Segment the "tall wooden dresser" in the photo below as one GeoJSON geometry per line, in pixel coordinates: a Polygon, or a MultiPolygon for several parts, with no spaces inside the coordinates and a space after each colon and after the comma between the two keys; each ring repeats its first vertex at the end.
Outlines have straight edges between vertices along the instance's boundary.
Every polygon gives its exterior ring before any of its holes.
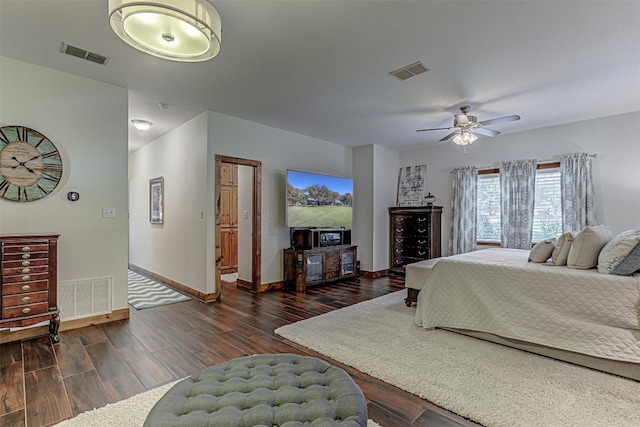
{"type": "Polygon", "coordinates": [[[0,277],[1,293],[1,304],[0,329],[30,326],[43,321],[49,320],[49,331],[54,344],[60,341],[58,331],[60,323],[59,310],[57,304],[57,244],[58,234],[38,234],[36,235],[0,235],[0,251],[1,273],[0,277]]]}
{"type": "Polygon", "coordinates": [[[404,265],[441,256],[441,222],[442,206],[430,206],[428,207],[389,207],[390,223],[390,273],[404,275],[404,265]]]}

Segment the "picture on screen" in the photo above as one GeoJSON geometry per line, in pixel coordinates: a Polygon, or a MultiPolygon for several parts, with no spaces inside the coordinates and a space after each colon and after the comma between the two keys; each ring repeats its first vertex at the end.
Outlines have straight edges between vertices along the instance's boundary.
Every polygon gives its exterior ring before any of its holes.
{"type": "Polygon", "coordinates": [[[288,170],[287,175],[287,226],[292,227],[341,227],[350,228],[352,224],[353,182],[351,178],[288,170]]]}

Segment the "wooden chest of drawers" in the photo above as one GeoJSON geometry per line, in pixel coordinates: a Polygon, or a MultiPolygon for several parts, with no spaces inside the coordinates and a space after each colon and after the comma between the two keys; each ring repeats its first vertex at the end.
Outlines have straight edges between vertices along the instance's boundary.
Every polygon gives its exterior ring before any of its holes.
{"type": "Polygon", "coordinates": [[[442,207],[434,206],[432,207],[389,207],[390,221],[390,273],[404,274],[404,265],[441,256],[441,219],[442,207]]]}
{"type": "Polygon", "coordinates": [[[60,322],[59,311],[57,305],[57,241],[59,234],[42,234],[40,235],[0,235],[0,278],[1,294],[0,329],[15,327],[26,327],[49,319],[49,332],[54,343],[59,342],[58,330],[60,322]]]}

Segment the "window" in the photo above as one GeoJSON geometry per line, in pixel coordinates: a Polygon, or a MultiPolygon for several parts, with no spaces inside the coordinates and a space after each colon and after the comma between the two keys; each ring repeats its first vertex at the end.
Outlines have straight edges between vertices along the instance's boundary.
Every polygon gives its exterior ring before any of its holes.
{"type": "MultiPolygon", "coordinates": [[[[532,240],[536,242],[551,237],[556,237],[562,234],[562,218],[559,162],[549,164],[540,164],[536,173],[533,230],[532,240]]],[[[498,169],[479,171],[477,183],[477,242],[501,242],[501,214],[500,177],[498,169]]]]}

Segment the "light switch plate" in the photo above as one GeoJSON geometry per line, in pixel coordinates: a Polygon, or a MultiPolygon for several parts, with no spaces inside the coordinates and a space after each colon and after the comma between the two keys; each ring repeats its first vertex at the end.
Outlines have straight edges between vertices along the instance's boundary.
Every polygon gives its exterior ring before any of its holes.
{"type": "Polygon", "coordinates": [[[115,218],[116,216],[116,211],[114,207],[103,207],[102,212],[102,216],[105,218],[115,218]]]}

